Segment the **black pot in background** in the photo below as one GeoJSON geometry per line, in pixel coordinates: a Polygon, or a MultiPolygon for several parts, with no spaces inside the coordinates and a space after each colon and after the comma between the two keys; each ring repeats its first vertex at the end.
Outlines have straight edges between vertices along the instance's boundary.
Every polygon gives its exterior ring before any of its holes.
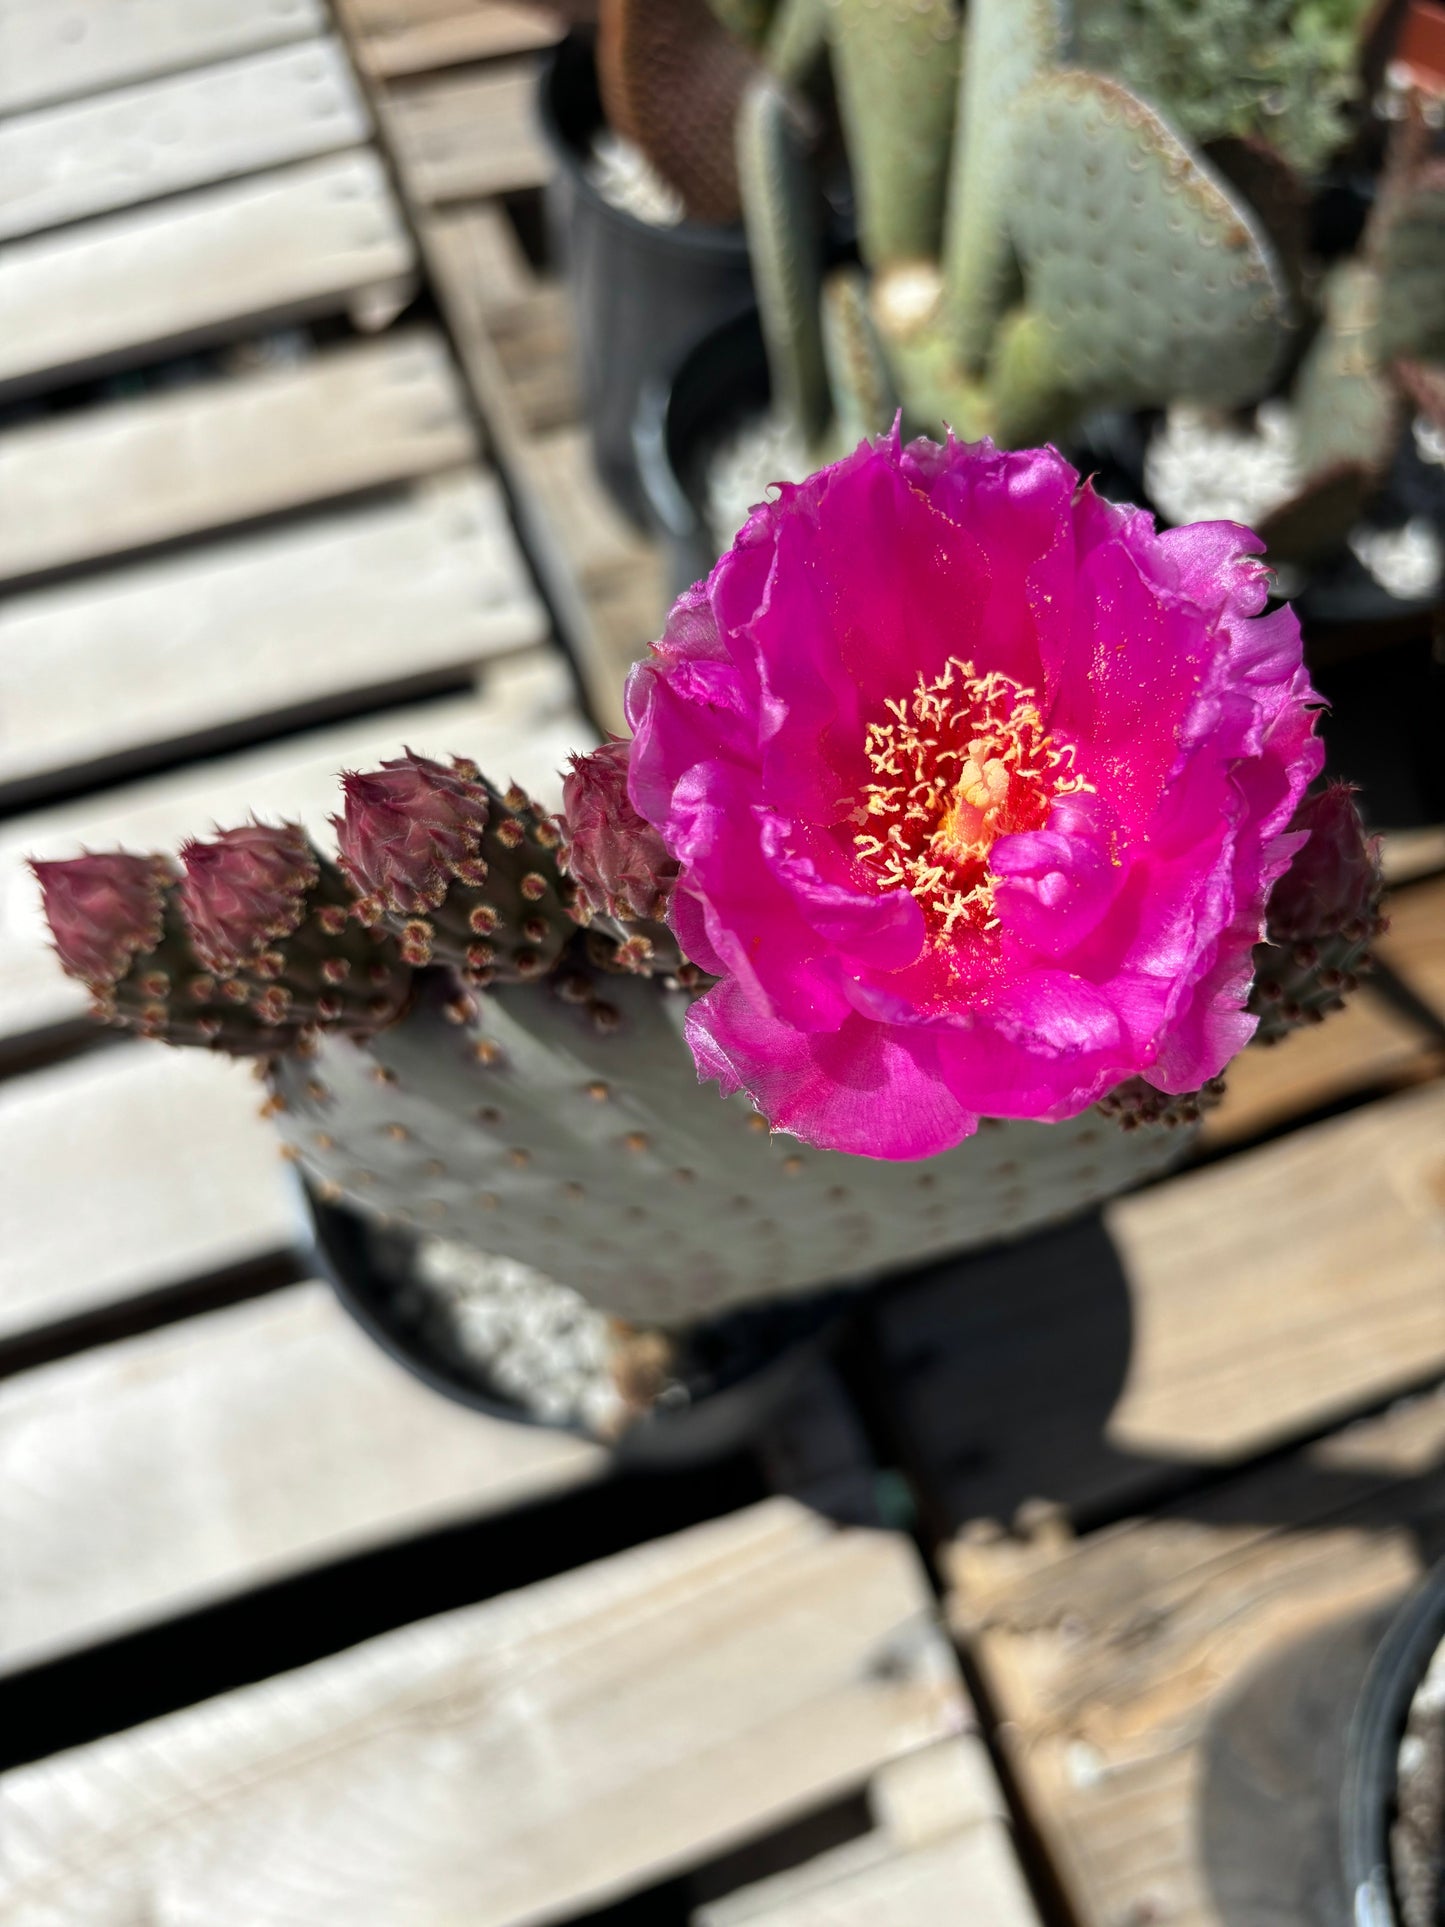
{"type": "MultiPolygon", "coordinates": [[[[690,1328],[680,1340],[682,1370],[691,1398],[653,1411],[609,1446],[617,1462],[637,1469],[675,1467],[724,1456],[751,1444],[795,1396],[812,1364],[840,1340],[857,1295],[846,1291],[825,1292],[746,1307],[690,1328]]],[[[345,1309],[384,1351],[433,1390],[493,1418],[546,1427],[591,1440],[583,1426],[546,1420],[490,1383],[478,1361],[445,1349],[428,1323],[410,1265],[416,1238],[404,1230],[379,1228],[357,1212],[320,1200],[303,1179],[296,1186],[303,1219],[304,1261],[312,1274],[328,1280],[345,1309]]]]}
{"type": "Polygon", "coordinates": [[[651,517],[662,538],[668,561],[669,590],[675,596],[709,573],[717,554],[704,509],[707,467],[715,451],[748,420],[764,415],[770,402],[770,380],[758,313],[753,307],[704,335],[683,359],[670,380],[662,371],[645,383],[639,397],[634,430],[636,461],[651,517]]]}
{"type": "Polygon", "coordinates": [[[1412,1701],[1435,1651],[1445,1637],[1445,1564],[1440,1564],[1406,1602],[1376,1652],[1351,1724],[1340,1815],[1342,1854],[1353,1907],[1353,1927],[1402,1927],[1395,1901],[1391,1871],[1390,1830],[1396,1807],[1399,1747],[1412,1701]]]}
{"type": "Polygon", "coordinates": [[[559,165],[548,188],[548,212],[554,240],[572,287],[584,405],[599,475],[620,507],[640,524],[646,521],[644,494],[634,463],[632,428],[640,390],[649,377],[669,375],[693,343],[711,328],[750,305],[754,293],[742,226],[722,228],[686,222],[670,228],[647,224],[605,202],[585,176],[593,137],[603,124],[591,35],[577,30],[558,45],[542,69],[540,115],[559,165]]]}

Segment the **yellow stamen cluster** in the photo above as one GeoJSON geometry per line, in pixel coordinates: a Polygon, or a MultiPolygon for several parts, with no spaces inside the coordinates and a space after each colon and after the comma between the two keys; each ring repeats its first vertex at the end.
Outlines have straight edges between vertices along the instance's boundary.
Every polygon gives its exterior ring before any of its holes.
{"type": "Polygon", "coordinates": [[[1057,745],[1044,726],[1036,695],[999,671],[978,676],[972,664],[953,658],[934,682],[920,680],[911,700],[886,703],[893,721],[869,725],[865,750],[875,780],[866,785],[852,819],[861,827],[854,839],[860,858],[885,886],[908,888],[923,909],[934,938],[949,938],[960,925],[978,932],[995,927],[994,878],[987,863],[992,846],[999,836],[1041,828],[1055,799],[1091,786],[1072,772],[1073,745],[1057,745]]]}

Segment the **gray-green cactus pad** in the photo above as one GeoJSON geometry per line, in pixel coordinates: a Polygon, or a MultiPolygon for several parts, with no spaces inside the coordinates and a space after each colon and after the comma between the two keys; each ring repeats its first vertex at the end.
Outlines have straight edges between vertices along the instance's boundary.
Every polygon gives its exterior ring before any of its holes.
{"type": "Polygon", "coordinates": [[[1263,391],[1282,348],[1288,316],[1284,288],[1258,223],[1152,110],[1119,85],[1096,75],[1066,71],[1036,80],[1013,108],[1013,160],[1019,191],[1010,211],[1010,231],[1022,261],[1030,311],[1042,324],[1059,385],[1086,401],[1147,405],[1180,398],[1218,406],[1240,405],[1263,391]]]}
{"type": "Polygon", "coordinates": [[[274,1076],[287,1142],[316,1181],[371,1211],[533,1264],[608,1310],[646,1324],[678,1327],[736,1304],[874,1276],[900,1266],[1017,1235],[1076,1212],[1160,1171],[1189,1147],[1189,1130],[1147,1126],[1128,1133],[1093,1112],[1066,1124],[987,1124],[974,1139],[942,1157],[902,1165],[821,1152],[770,1132],[747,1104],[700,1085],[680,1031],[688,998],[645,980],[609,977],[594,983],[592,1002],[565,1003],[549,985],[510,986],[477,999],[477,1016],[463,1019],[443,972],[424,979],[415,1010],[365,1050],[327,1038],[313,1058],[283,1060],[274,1076]]]}

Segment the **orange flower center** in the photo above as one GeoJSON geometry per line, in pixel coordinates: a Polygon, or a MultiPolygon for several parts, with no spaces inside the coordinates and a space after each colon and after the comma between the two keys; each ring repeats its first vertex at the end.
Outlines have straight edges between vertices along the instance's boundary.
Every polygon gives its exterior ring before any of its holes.
{"type": "Polygon", "coordinates": [[[996,671],[980,677],[969,663],[952,658],[932,684],[921,679],[910,701],[887,701],[892,721],[869,725],[864,748],[875,780],[866,785],[852,819],[861,827],[853,840],[863,863],[887,887],[908,888],[923,909],[934,939],[948,939],[960,926],[977,932],[997,927],[989,855],[997,837],[1042,828],[1055,798],[1092,787],[1072,772],[1073,746],[1057,744],[1045,729],[1035,693],[996,671]]]}

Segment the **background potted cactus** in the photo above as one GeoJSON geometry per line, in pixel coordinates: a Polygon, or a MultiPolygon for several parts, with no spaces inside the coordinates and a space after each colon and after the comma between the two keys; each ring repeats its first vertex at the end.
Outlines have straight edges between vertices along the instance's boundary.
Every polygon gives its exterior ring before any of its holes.
{"type": "Polygon", "coordinates": [[[646,519],[645,497],[635,471],[631,430],[640,391],[649,378],[668,375],[699,336],[752,304],[752,282],[740,211],[735,144],[736,111],[751,77],[763,70],[797,81],[822,51],[816,0],[787,0],[778,9],[695,0],[598,0],[594,25],[579,26],[554,51],[541,75],[541,112],[559,166],[548,188],[550,225],[572,289],[584,409],[599,473],[619,505],[638,521],[646,519]]]}
{"type": "MultiPolygon", "coordinates": [[[[739,171],[771,381],[773,430],[756,438],[762,468],[723,489],[715,520],[731,523],[770,472],[800,473],[901,413],[909,431],[991,436],[1012,447],[1049,439],[1104,467],[1123,457],[1125,493],[1138,500],[1146,473],[1168,520],[1227,513],[1260,526],[1274,564],[1296,564],[1293,590],[1326,580],[1350,617],[1390,613],[1348,538],[1414,610],[1438,598],[1445,340],[1445,241],[1436,112],[1414,67],[1387,105],[1398,121],[1372,119],[1358,72],[1362,0],[1243,7],[1231,1],[1032,0],[827,1],[827,47],[857,203],[860,264],[827,269],[818,245],[813,108],[771,75],[753,79],[739,117],[739,171]]],[[[690,498],[695,540],[727,540],[725,525],[697,537],[705,460],[687,421],[643,424],[643,441],[670,450],[672,474],[657,493],[661,519],[685,532],[690,498]]]]}
{"type": "MultiPolygon", "coordinates": [[[[321,1198],[384,1229],[441,1235],[452,1253],[490,1254],[560,1282],[613,1319],[608,1429],[690,1391],[678,1362],[698,1326],[1018,1235],[1094,1204],[1176,1161],[1238,1048],[1321,1017],[1351,988],[1378,927],[1379,865],[1346,789],[1306,792],[1322,761],[1294,616],[1268,613],[1256,538],[1226,523],[1156,535],[1148,515],[1112,508],[1055,453],[901,443],[895,432],[760,509],[709,580],[682,598],[627,695],[635,737],[575,760],[559,820],[461,760],[408,754],[344,781],[334,863],[292,826],[245,825],[183,846],[180,860],[117,852],[35,865],[61,964],[91,987],[99,1016],[153,1038],[255,1058],[286,1148],[321,1198]]],[[[423,1262],[411,1285],[445,1285],[423,1262]]]]}

